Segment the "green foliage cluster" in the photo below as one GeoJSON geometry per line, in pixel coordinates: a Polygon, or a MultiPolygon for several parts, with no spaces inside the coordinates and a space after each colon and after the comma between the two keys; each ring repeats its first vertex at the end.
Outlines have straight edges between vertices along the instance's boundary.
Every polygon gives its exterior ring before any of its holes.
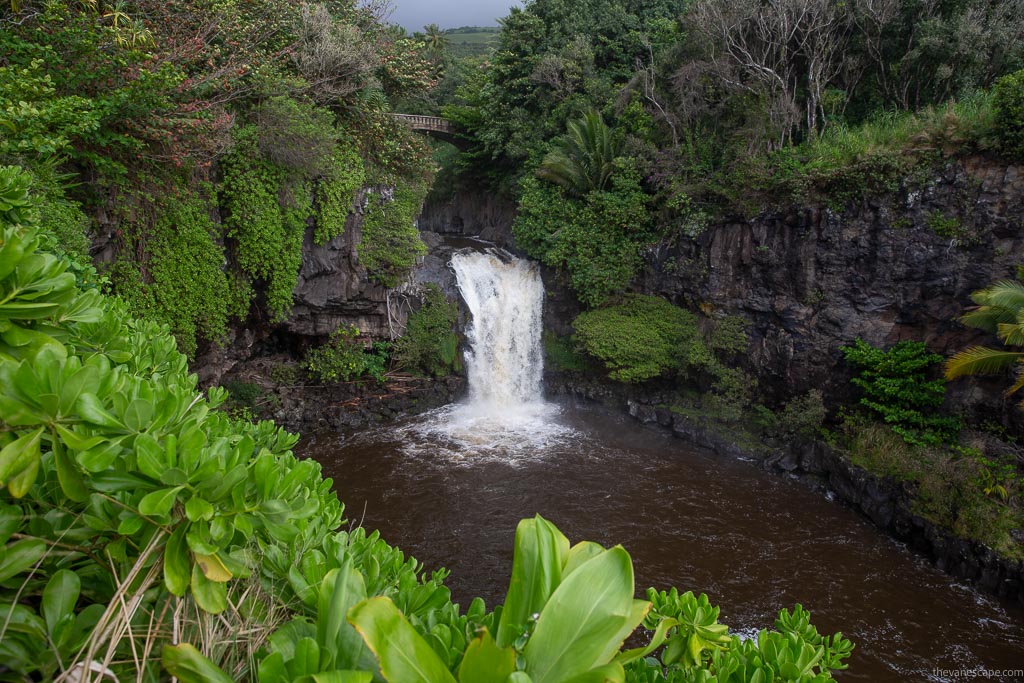
{"type": "Polygon", "coordinates": [[[993,88],[992,107],[996,133],[1002,151],[1008,155],[1024,159],[1024,68],[999,79],[993,88]]]}
{"type": "Polygon", "coordinates": [[[715,397],[722,410],[739,410],[749,403],[753,381],[740,369],[728,366],[723,360],[747,348],[747,339],[742,322],[731,318],[713,324],[710,334],[706,335],[701,331],[697,316],[658,297],[628,293],[612,304],[579,315],[573,322],[575,344],[589,355],[601,361],[609,371],[609,377],[617,381],[636,382],[647,380],[672,372],[705,375],[711,378],[715,397]]]}
{"type": "Polygon", "coordinates": [[[375,342],[369,351],[360,339],[361,331],[354,325],[339,327],[330,337],[326,344],[313,348],[307,352],[304,366],[319,381],[327,383],[341,381],[346,382],[369,376],[379,382],[383,382],[389,361],[390,345],[384,342],[375,342]]]}
{"type": "Polygon", "coordinates": [[[251,278],[267,280],[267,302],[275,319],[283,319],[290,312],[292,292],[297,281],[306,216],[312,213],[308,186],[297,180],[285,185],[289,178],[284,168],[262,158],[257,149],[256,128],[240,131],[236,147],[221,163],[220,201],[227,213],[225,220],[226,235],[236,242],[235,255],[240,269],[251,278]]]}
{"type": "Polygon", "coordinates": [[[597,306],[613,294],[626,289],[642,265],[641,250],[655,240],[646,194],[641,190],[639,173],[629,163],[620,160],[609,190],[593,190],[578,198],[570,196],[559,186],[533,178],[524,178],[522,185],[523,192],[513,230],[517,246],[533,257],[548,265],[566,270],[571,284],[579,299],[589,306],[597,306]]]}
{"type": "Polygon", "coordinates": [[[357,247],[360,262],[378,282],[388,287],[396,287],[426,250],[415,224],[429,187],[424,184],[405,184],[386,188],[380,187],[368,191],[363,216],[361,239],[357,247]]]}
{"type": "Polygon", "coordinates": [[[200,195],[194,194],[169,201],[161,207],[148,240],[149,252],[148,271],[150,279],[146,286],[154,305],[153,318],[169,326],[184,354],[191,356],[195,353],[197,338],[218,341],[226,335],[232,295],[223,267],[224,255],[223,247],[217,242],[219,230],[212,218],[215,205],[200,195]]]}
{"type": "Polygon", "coordinates": [[[677,668],[720,670],[723,651],[744,683],[759,681],[769,672],[786,681],[828,680],[852,647],[838,635],[822,640],[800,609],[781,615],[777,632],[763,631],[758,653],[715,623],[717,611],[690,594],[652,597],[662,611],[648,645],[622,652],[622,643],[648,614],[653,602],[634,599],[633,567],[627,551],[586,542],[573,545],[544,519],[524,520],[517,528],[513,575],[504,606],[490,613],[478,598],[464,615],[450,600],[443,569],[425,577],[420,564],[361,528],[338,533],[344,509],[314,460],[297,460],[289,450],[298,439],[268,423],[240,422],[215,409],[227,396],[221,388],[202,395],[166,327],[130,318],[117,301],[78,287],[64,260],[40,251],[38,228],[21,224],[26,217],[23,176],[0,174],[0,411],[0,655],[9,674],[19,680],[50,679],[103,658],[112,677],[160,681],[172,676],[185,683],[340,681],[410,683],[494,680],[559,683],[587,673],[621,683],[646,655],[686,652],[689,660],[654,665],[669,675],[677,668]]]}
{"type": "MultiPolygon", "coordinates": [[[[823,638],[810,623],[810,616],[801,606],[780,612],[775,631],[761,630],[757,642],[740,640],[717,622],[718,608],[711,606],[706,596],[648,591],[649,600],[634,600],[633,563],[622,546],[608,548],[586,541],[572,546],[555,526],[541,517],[522,520],[517,528],[510,586],[502,609],[480,615],[471,639],[463,641],[461,632],[445,639],[464,648],[437,646],[433,640],[423,637],[394,601],[386,597],[366,599],[357,579],[339,601],[347,610],[349,624],[339,626],[338,636],[358,633],[363,642],[353,639],[356,653],[364,646],[374,653],[381,676],[389,683],[474,683],[478,681],[548,683],[595,680],[617,683],[640,681],[701,681],[821,683],[832,680],[830,672],[842,670],[854,646],[839,633],[823,638]],[[653,633],[646,645],[624,650],[623,641],[642,623],[653,633]]],[[[307,654],[304,674],[313,676],[318,670],[307,654]]],[[[209,663],[204,663],[208,679],[217,673],[209,663]]],[[[343,680],[371,681],[369,677],[343,680]]]]}
{"type": "MultiPolygon", "coordinates": [[[[400,39],[376,9],[346,1],[317,5],[295,2],[219,0],[198,12],[191,2],[142,0],[113,8],[94,2],[11,3],[0,8],[0,54],[0,162],[14,161],[60,180],[43,208],[52,232],[78,236],[67,246],[80,252],[84,233],[78,206],[115,224],[113,286],[137,312],[171,323],[184,351],[193,352],[200,340],[216,342],[223,336],[225,301],[228,315],[247,315],[253,298],[277,321],[289,314],[306,225],[315,225],[313,239],[321,244],[341,234],[359,189],[368,181],[368,166],[384,171],[372,181],[383,185],[424,184],[430,179],[430,161],[416,135],[388,119],[388,96],[404,96],[431,85],[435,77],[421,41],[400,39]],[[208,183],[218,183],[208,238],[203,236],[192,197],[210,197],[208,183]],[[167,285],[167,279],[199,270],[201,277],[167,285]],[[168,234],[167,223],[188,224],[183,236],[168,234]],[[222,251],[221,276],[208,268],[222,251]]],[[[388,280],[409,258],[387,231],[377,249],[388,280]]]]}
{"type": "Polygon", "coordinates": [[[314,238],[317,244],[325,244],[343,233],[349,215],[352,211],[355,199],[366,178],[362,160],[355,149],[339,144],[324,175],[317,184],[316,193],[316,227],[314,238]]]}
{"type": "Polygon", "coordinates": [[[404,333],[394,344],[393,359],[397,367],[436,377],[445,376],[460,368],[458,352],[458,336],[454,329],[458,316],[458,307],[456,303],[448,300],[440,288],[431,283],[424,290],[421,307],[410,314],[404,333]]]}
{"type": "Polygon", "coordinates": [[[921,445],[936,445],[953,442],[961,427],[960,421],[954,418],[942,416],[937,413],[944,400],[946,389],[943,378],[928,379],[929,370],[944,360],[940,355],[929,353],[923,342],[901,341],[888,350],[877,349],[860,338],[853,345],[841,348],[846,361],[858,369],[858,375],[850,381],[862,390],[864,395],[859,402],[881,419],[910,444],[921,445]]]}
{"type": "MultiPolygon", "coordinates": [[[[80,290],[63,260],[39,250],[39,229],[21,224],[25,176],[17,176],[0,191],[0,582],[0,659],[18,678],[48,678],[106,655],[115,676],[162,680],[155,660],[133,656],[133,647],[142,646],[158,653],[171,634],[169,600],[184,596],[188,604],[233,623],[257,623],[284,609],[300,628],[322,600],[321,590],[344,566],[362,568],[370,595],[390,594],[427,633],[458,617],[443,586],[444,571],[422,578],[420,565],[361,529],[337,534],[343,508],[314,461],[296,459],[289,450],[297,439],[268,423],[238,423],[215,409],[227,396],[222,389],[202,395],[166,327],[130,318],[123,306],[94,290],[80,290]],[[144,624],[146,642],[114,634],[144,624]]],[[[217,655],[233,667],[232,677],[256,679],[257,661],[231,648],[217,655]]],[[[186,617],[175,622],[180,639],[202,642],[210,624],[186,617]]]]}
{"type": "Polygon", "coordinates": [[[573,322],[576,342],[589,354],[603,362],[611,379],[626,382],[638,382],[657,377],[667,372],[682,370],[692,365],[703,365],[710,356],[699,329],[696,316],[657,297],[633,294],[624,296],[620,302],[598,309],[580,314],[573,322]]]}

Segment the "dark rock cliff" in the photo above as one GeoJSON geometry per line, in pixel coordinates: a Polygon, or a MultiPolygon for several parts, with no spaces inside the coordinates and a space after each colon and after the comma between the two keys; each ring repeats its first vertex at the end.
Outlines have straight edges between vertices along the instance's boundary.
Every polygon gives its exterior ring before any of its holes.
{"type": "MultiPolygon", "coordinates": [[[[993,343],[984,336],[962,326],[955,320],[969,304],[970,293],[1000,278],[1012,277],[1018,264],[1024,263],[1024,175],[1019,168],[975,157],[947,165],[930,183],[834,210],[816,205],[711,225],[699,238],[651,250],[637,289],[666,297],[675,303],[713,315],[740,315],[750,323],[751,348],[748,362],[762,392],[777,400],[815,388],[824,388],[834,396],[842,396],[848,385],[838,348],[858,337],[878,346],[905,339],[922,340],[937,353],[949,354],[972,343],[993,343]]],[[[980,390],[978,380],[953,383],[957,401],[976,405],[983,397],[1004,411],[1008,402],[998,400],[998,392],[980,390]]]]}
{"type": "Polygon", "coordinates": [[[424,207],[418,222],[420,230],[447,235],[475,236],[504,248],[514,248],[511,228],[515,215],[515,203],[491,194],[459,191],[444,199],[429,199],[424,207]]]}

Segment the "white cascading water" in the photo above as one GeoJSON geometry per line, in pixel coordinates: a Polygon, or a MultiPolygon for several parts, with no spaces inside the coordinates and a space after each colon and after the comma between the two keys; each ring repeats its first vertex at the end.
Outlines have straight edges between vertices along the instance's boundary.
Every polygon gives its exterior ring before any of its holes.
{"type": "Polygon", "coordinates": [[[473,317],[466,333],[470,347],[465,356],[469,386],[468,399],[427,414],[409,429],[427,440],[407,439],[405,450],[433,458],[443,455],[458,461],[473,461],[484,455],[512,461],[541,454],[546,446],[575,432],[557,421],[558,408],[542,398],[543,355],[541,342],[544,289],[536,264],[497,251],[456,253],[451,262],[461,294],[473,317]]]}
{"type": "Polygon", "coordinates": [[[543,285],[535,264],[510,257],[503,258],[492,252],[457,253],[451,261],[461,293],[472,315],[467,337],[471,347],[466,356],[469,390],[469,404],[476,412],[496,414],[530,408],[541,401],[542,359],[541,345],[543,285]]]}

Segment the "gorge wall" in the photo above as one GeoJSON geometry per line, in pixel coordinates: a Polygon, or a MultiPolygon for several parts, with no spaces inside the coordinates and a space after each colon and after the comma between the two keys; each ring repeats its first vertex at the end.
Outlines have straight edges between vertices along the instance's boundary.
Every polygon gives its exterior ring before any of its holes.
{"type": "MultiPolygon", "coordinates": [[[[957,322],[972,292],[1002,278],[1013,278],[1017,265],[1024,264],[1024,174],[1020,168],[977,156],[947,165],[924,186],[912,186],[836,210],[820,206],[807,206],[712,224],[697,238],[651,248],[635,290],[664,297],[676,304],[711,316],[738,315],[748,321],[751,344],[745,368],[758,379],[758,394],[776,402],[814,388],[823,389],[826,396],[843,399],[850,393],[849,373],[838,349],[859,337],[880,347],[905,339],[925,341],[930,349],[946,356],[973,343],[994,344],[994,340],[957,322]]],[[[950,385],[950,400],[997,420],[1012,421],[1015,404],[1000,397],[1007,385],[1006,378],[959,380],[950,385]]],[[[566,335],[579,306],[554,272],[545,277],[552,295],[547,320],[549,328],[566,335]]]]}

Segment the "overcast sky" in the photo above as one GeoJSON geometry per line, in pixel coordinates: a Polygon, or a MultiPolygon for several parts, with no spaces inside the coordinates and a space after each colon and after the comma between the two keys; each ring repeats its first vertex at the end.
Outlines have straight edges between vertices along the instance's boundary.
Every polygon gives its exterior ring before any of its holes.
{"type": "Polygon", "coordinates": [[[392,0],[395,9],[389,21],[405,27],[410,32],[421,31],[426,24],[437,23],[442,29],[455,28],[463,26],[498,26],[497,20],[507,15],[510,7],[522,5],[516,0],[392,0]]]}

